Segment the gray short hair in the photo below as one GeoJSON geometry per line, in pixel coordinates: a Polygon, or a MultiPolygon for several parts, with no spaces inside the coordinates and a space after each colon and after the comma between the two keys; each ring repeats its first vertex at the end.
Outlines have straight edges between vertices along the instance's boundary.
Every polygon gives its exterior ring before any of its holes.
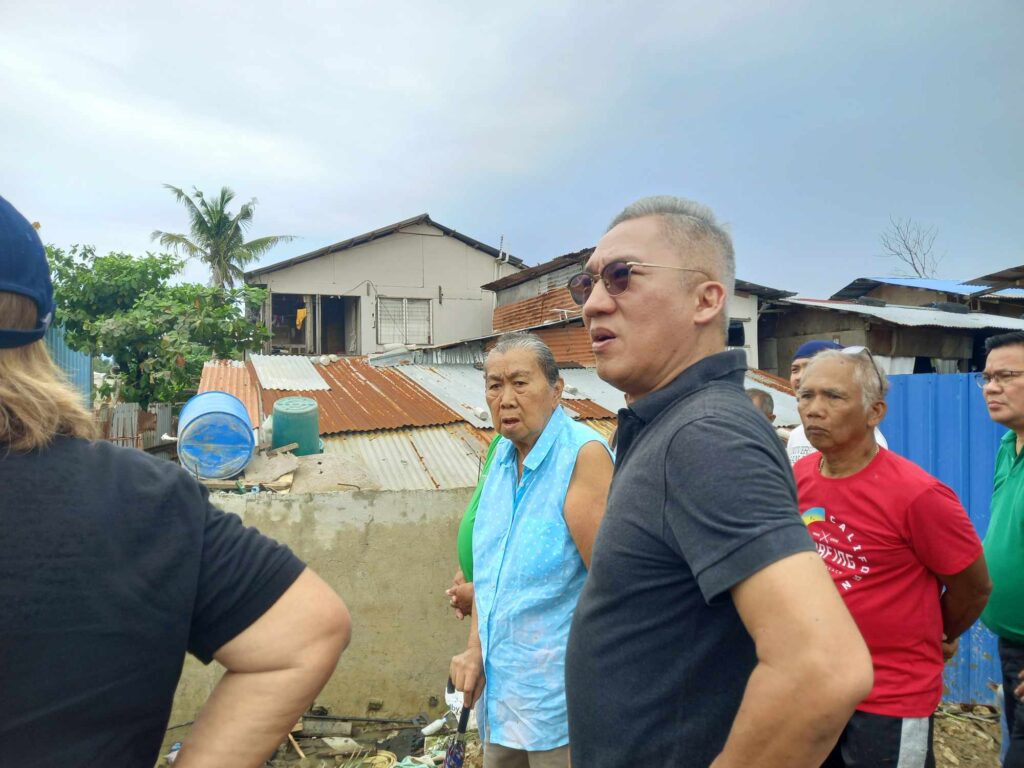
{"type": "Polygon", "coordinates": [[[834,360],[840,360],[853,364],[853,379],[861,387],[865,411],[869,410],[873,403],[885,400],[889,387],[889,381],[884,371],[878,366],[876,361],[863,350],[855,353],[842,350],[824,350],[815,355],[810,361],[804,374],[804,381],[813,368],[817,366],[821,361],[834,360]]]}
{"type": "Polygon", "coordinates": [[[683,198],[665,195],[659,195],[642,198],[626,207],[608,226],[608,231],[625,221],[652,216],[660,217],[665,223],[667,235],[674,245],[685,246],[695,242],[710,244],[714,261],[705,265],[711,269],[712,275],[726,287],[727,299],[733,294],[735,286],[735,256],[731,238],[725,226],[719,223],[711,210],[702,204],[683,198]]]}
{"type": "Polygon", "coordinates": [[[502,354],[516,350],[526,350],[534,353],[538,365],[550,385],[555,386],[559,379],[559,369],[553,353],[544,341],[534,334],[522,332],[515,332],[500,335],[494,347],[488,353],[484,363],[485,370],[489,359],[492,354],[502,354]]]}

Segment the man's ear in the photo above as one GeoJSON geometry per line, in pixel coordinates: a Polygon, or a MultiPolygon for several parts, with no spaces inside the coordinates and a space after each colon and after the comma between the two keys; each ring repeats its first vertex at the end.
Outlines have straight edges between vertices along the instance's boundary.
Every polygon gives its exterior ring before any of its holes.
{"type": "Polygon", "coordinates": [[[870,406],[868,414],[868,425],[875,429],[883,420],[887,412],[887,404],[883,399],[875,402],[870,406]]]}
{"type": "Polygon", "coordinates": [[[727,293],[723,284],[716,281],[707,281],[698,285],[695,290],[695,300],[696,304],[694,322],[699,325],[706,325],[718,321],[722,313],[726,311],[727,293]]]}

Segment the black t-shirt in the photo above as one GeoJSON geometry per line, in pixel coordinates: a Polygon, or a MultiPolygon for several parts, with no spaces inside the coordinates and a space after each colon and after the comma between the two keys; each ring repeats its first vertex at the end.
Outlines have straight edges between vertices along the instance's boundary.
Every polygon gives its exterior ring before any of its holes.
{"type": "Polygon", "coordinates": [[[795,486],[786,456],[768,421],[755,409],[741,387],[746,366],[742,352],[724,352],[697,362],[670,384],[621,411],[616,466],[605,515],[595,543],[590,573],[576,609],[568,645],[566,686],[573,764],[582,768],[618,768],[646,764],[698,768],[709,765],[723,747],[756,660],[755,648],[736,611],[729,589],[769,564],[797,552],[814,550],[797,510],[795,486]]]}
{"type": "Polygon", "coordinates": [[[151,768],[157,758],[186,650],[207,664],[215,651],[254,622],[289,588],[305,567],[287,548],[242,525],[240,518],[212,507],[205,489],[177,466],[137,451],[63,436],[42,452],[0,454],[0,766],[51,767],[98,765],[151,768]]]}

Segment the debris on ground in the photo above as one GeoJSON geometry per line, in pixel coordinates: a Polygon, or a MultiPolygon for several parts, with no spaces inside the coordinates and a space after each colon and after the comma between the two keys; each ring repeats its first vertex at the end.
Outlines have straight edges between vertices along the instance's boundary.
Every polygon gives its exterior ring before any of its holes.
{"type": "MultiPolygon", "coordinates": [[[[441,734],[424,738],[420,732],[429,720],[424,716],[389,719],[385,717],[331,716],[321,709],[317,715],[306,714],[268,764],[268,768],[420,768],[427,766],[442,767],[447,747],[455,731],[454,724],[449,720],[441,734]],[[298,752],[292,744],[293,737],[298,752]]],[[[935,714],[934,749],[937,768],[1000,768],[999,756],[1001,739],[1000,715],[994,708],[980,706],[943,704],[935,714]]],[[[482,746],[475,730],[467,733],[464,768],[483,768],[482,746]]]]}
{"type": "Polygon", "coordinates": [[[964,765],[973,768],[1000,768],[999,758],[1001,738],[1001,727],[998,712],[990,707],[942,704],[936,714],[933,744],[937,768],[959,768],[964,765]]]}

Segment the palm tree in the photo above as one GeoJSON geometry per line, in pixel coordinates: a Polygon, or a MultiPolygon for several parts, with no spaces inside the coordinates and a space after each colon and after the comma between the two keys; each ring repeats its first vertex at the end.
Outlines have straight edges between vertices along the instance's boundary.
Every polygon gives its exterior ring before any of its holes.
{"type": "Polygon", "coordinates": [[[222,186],[219,196],[211,201],[193,186],[194,199],[181,189],[168,184],[164,184],[186,208],[190,219],[191,238],[183,234],[169,233],[157,230],[152,233],[151,239],[158,240],[160,244],[186,256],[196,258],[211,266],[211,285],[230,288],[243,279],[245,266],[254,261],[278,244],[293,240],[294,236],[267,236],[244,242],[244,232],[251,225],[256,199],[242,205],[237,214],[233,215],[225,209],[234,198],[234,191],[222,186]]]}

